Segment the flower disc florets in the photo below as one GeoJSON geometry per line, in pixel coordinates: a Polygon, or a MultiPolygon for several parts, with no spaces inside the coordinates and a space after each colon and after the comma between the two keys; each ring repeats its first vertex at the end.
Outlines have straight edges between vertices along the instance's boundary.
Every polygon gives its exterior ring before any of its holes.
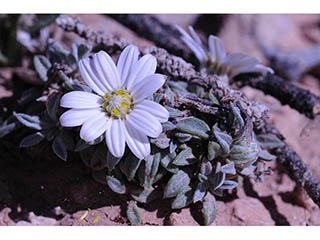
{"type": "Polygon", "coordinates": [[[125,119],[126,115],[131,113],[133,109],[134,106],[132,98],[131,99],[130,94],[127,90],[123,89],[120,89],[116,91],[113,91],[110,93],[107,92],[104,97],[104,101],[103,108],[107,113],[107,114],[115,119],[125,119]]]}

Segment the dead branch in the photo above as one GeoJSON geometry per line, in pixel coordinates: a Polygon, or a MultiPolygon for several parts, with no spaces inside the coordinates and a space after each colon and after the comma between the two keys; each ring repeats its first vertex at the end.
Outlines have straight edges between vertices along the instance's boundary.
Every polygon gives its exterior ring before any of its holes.
{"type": "Polygon", "coordinates": [[[158,46],[167,49],[169,52],[178,56],[189,58],[190,52],[185,46],[179,38],[181,34],[177,30],[174,26],[162,22],[157,18],[153,16],[145,14],[109,14],[109,16],[125,26],[132,30],[136,33],[153,42],[158,46]]]}
{"type": "MultiPolygon", "coordinates": [[[[287,171],[290,177],[298,184],[305,189],[308,194],[313,201],[320,207],[320,181],[316,178],[308,167],[303,161],[297,153],[293,150],[290,147],[286,142],[283,147],[279,147],[274,150],[274,153],[277,157],[277,161],[283,165],[287,171]]],[[[261,132],[264,133],[270,133],[274,134],[280,138],[280,139],[284,140],[284,138],[278,129],[267,123],[264,127],[261,132]]]]}
{"type": "Polygon", "coordinates": [[[288,105],[292,108],[303,114],[309,118],[313,119],[316,115],[320,113],[320,97],[313,94],[310,91],[300,88],[293,84],[275,75],[271,74],[267,74],[265,77],[251,74],[241,74],[233,80],[241,86],[250,86],[254,88],[262,90],[266,94],[270,95],[276,98],[284,105],[288,105]]]}

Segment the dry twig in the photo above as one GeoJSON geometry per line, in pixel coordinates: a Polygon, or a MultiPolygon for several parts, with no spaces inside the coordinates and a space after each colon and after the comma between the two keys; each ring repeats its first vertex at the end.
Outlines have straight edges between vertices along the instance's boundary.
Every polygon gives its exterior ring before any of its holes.
{"type": "Polygon", "coordinates": [[[288,104],[289,106],[308,117],[312,119],[316,117],[320,112],[320,97],[313,94],[310,91],[300,88],[293,84],[277,76],[272,74],[268,74],[264,77],[251,74],[241,74],[233,80],[241,86],[250,86],[254,88],[262,90],[265,94],[269,94],[277,99],[284,105],[288,104]]]}
{"type": "MultiPolygon", "coordinates": [[[[279,147],[274,150],[274,153],[277,157],[277,161],[281,163],[285,168],[292,179],[297,183],[304,188],[313,201],[320,207],[320,181],[313,175],[311,171],[301,158],[295,151],[291,149],[287,143],[283,147],[279,147]]],[[[284,140],[284,138],[278,129],[277,129],[270,124],[266,124],[261,132],[266,133],[270,133],[274,134],[281,139],[284,140]]]]}

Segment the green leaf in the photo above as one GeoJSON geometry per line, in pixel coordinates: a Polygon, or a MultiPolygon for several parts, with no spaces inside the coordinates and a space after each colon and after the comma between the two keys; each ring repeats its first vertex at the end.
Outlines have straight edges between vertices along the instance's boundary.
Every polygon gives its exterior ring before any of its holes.
{"type": "Polygon", "coordinates": [[[52,149],[55,154],[61,159],[65,161],[67,160],[67,150],[62,138],[60,134],[54,139],[54,140],[52,144],[52,149]]]}
{"type": "Polygon", "coordinates": [[[66,64],[72,67],[76,67],[77,63],[76,59],[62,44],[58,42],[54,42],[49,48],[50,61],[53,62],[61,63],[62,64],[66,64]]]}
{"type": "Polygon", "coordinates": [[[190,165],[197,161],[198,160],[194,158],[196,157],[192,154],[192,149],[189,147],[187,147],[187,148],[181,151],[175,158],[172,163],[177,166],[183,166],[190,165]]]}
{"type": "Polygon", "coordinates": [[[90,147],[86,148],[85,149],[80,151],[80,156],[82,160],[87,167],[91,168],[91,160],[92,156],[95,152],[96,150],[96,146],[88,146],[90,147]]]}
{"type": "Polygon", "coordinates": [[[211,161],[220,155],[222,152],[221,146],[217,143],[212,141],[209,141],[208,146],[208,160],[211,161]]]}
{"type": "Polygon", "coordinates": [[[229,135],[225,133],[221,132],[221,130],[217,127],[214,126],[213,128],[213,132],[218,142],[222,148],[222,149],[227,155],[230,151],[230,146],[232,142],[232,137],[229,135]]]}
{"type": "Polygon", "coordinates": [[[141,183],[143,183],[144,188],[151,188],[151,187],[158,172],[159,167],[160,163],[161,156],[160,152],[159,152],[154,155],[149,155],[145,160],[145,164],[141,166],[141,167],[139,170],[139,178],[141,183]]]}
{"type": "Polygon", "coordinates": [[[165,149],[169,147],[170,139],[165,135],[167,134],[161,133],[158,138],[152,139],[150,139],[150,142],[157,146],[157,147],[161,149],[165,149]]]}
{"type": "Polygon", "coordinates": [[[37,72],[40,78],[43,82],[46,82],[48,80],[47,73],[49,69],[50,69],[52,65],[49,60],[45,56],[39,55],[35,55],[33,59],[35,69],[37,72]]]}
{"type": "Polygon", "coordinates": [[[186,89],[188,85],[187,82],[181,81],[167,81],[169,86],[174,92],[183,93],[187,93],[188,91],[186,89]]]}
{"type": "Polygon", "coordinates": [[[207,161],[203,161],[200,166],[200,173],[207,176],[211,174],[212,172],[213,167],[212,166],[211,162],[207,161]]]}
{"type": "Polygon", "coordinates": [[[221,187],[223,184],[225,180],[226,174],[221,172],[216,172],[213,177],[213,179],[211,175],[209,178],[209,180],[213,189],[214,190],[215,190],[221,187]]]}
{"type": "Polygon", "coordinates": [[[35,133],[31,135],[29,135],[22,139],[22,141],[20,143],[20,147],[30,147],[35,145],[39,143],[44,139],[45,139],[45,136],[40,132],[36,132],[38,133],[35,133]]]}
{"type": "Polygon", "coordinates": [[[256,136],[258,141],[260,144],[261,148],[268,150],[277,148],[282,147],[286,144],[285,143],[279,139],[276,135],[272,134],[261,134],[256,136]]]}
{"type": "Polygon", "coordinates": [[[201,173],[198,173],[198,178],[200,182],[204,182],[208,181],[209,177],[208,179],[208,176],[201,173]]]}
{"type": "Polygon", "coordinates": [[[92,90],[87,85],[81,84],[78,80],[74,79],[70,79],[63,81],[63,87],[70,91],[83,91],[87,92],[92,93],[92,90]]]}
{"type": "Polygon", "coordinates": [[[258,155],[257,152],[246,152],[242,153],[238,153],[232,154],[230,156],[232,160],[239,161],[245,161],[243,162],[248,161],[255,160],[258,155]]]}
{"type": "Polygon", "coordinates": [[[67,149],[67,150],[72,151],[74,151],[75,147],[75,142],[73,138],[74,136],[71,131],[69,131],[65,129],[61,130],[63,131],[60,131],[63,141],[67,149]]]}
{"type": "Polygon", "coordinates": [[[168,110],[169,114],[169,118],[176,118],[184,115],[184,112],[177,109],[166,106],[164,107],[168,110]]]}
{"type": "Polygon", "coordinates": [[[155,154],[154,157],[152,166],[151,173],[150,175],[152,179],[155,177],[158,171],[160,164],[161,157],[161,153],[159,152],[155,154]]]}
{"type": "Polygon", "coordinates": [[[166,169],[161,166],[160,165],[157,173],[154,177],[153,183],[155,183],[161,179],[162,179],[162,177],[166,175],[168,172],[166,169]]]}
{"type": "Polygon", "coordinates": [[[107,155],[108,153],[106,145],[103,143],[100,144],[96,146],[95,151],[91,156],[90,163],[90,167],[95,170],[100,170],[105,168],[106,166],[107,168],[107,155]]]}
{"type": "Polygon", "coordinates": [[[276,159],[276,156],[273,155],[263,150],[262,149],[259,153],[259,158],[260,158],[266,161],[271,161],[276,159]]]}
{"type": "Polygon", "coordinates": [[[75,150],[75,152],[78,152],[83,150],[91,146],[96,145],[103,141],[104,139],[104,134],[103,134],[97,138],[93,141],[89,142],[85,142],[84,140],[80,139],[79,140],[76,145],[75,150]]]}
{"type": "Polygon", "coordinates": [[[85,140],[80,139],[79,140],[76,145],[75,150],[75,152],[79,152],[86,149],[87,148],[91,146],[91,145],[84,141],[85,140]]]}
{"type": "Polygon", "coordinates": [[[108,176],[107,174],[106,179],[107,183],[111,190],[116,193],[121,194],[125,194],[126,192],[126,187],[122,180],[118,176],[118,178],[114,176],[108,176]]]}
{"type": "Polygon", "coordinates": [[[241,129],[242,128],[243,128],[245,124],[245,123],[241,115],[241,112],[239,108],[232,102],[230,102],[230,106],[232,110],[235,120],[239,123],[241,129]]]}
{"type": "Polygon", "coordinates": [[[194,192],[193,198],[193,202],[195,203],[202,200],[205,196],[209,187],[209,183],[207,182],[199,182],[194,192]]]}
{"type": "Polygon", "coordinates": [[[225,180],[222,186],[219,187],[219,189],[232,189],[237,187],[238,185],[238,183],[234,181],[230,180],[225,180]]]}
{"type": "Polygon", "coordinates": [[[210,92],[209,92],[208,96],[211,102],[214,104],[220,105],[219,101],[215,96],[215,95],[210,92]]]}
{"type": "Polygon", "coordinates": [[[171,153],[175,152],[176,148],[177,148],[177,144],[172,141],[171,140],[169,148],[169,152],[171,153]]]}
{"type": "Polygon", "coordinates": [[[91,51],[92,47],[90,44],[84,43],[74,42],[72,45],[72,53],[76,60],[78,61],[82,59],[84,57],[91,51]]]}
{"type": "Polygon", "coordinates": [[[139,210],[135,204],[133,205],[129,205],[127,211],[127,216],[131,224],[135,226],[140,225],[141,225],[141,216],[139,210]]]}
{"type": "Polygon", "coordinates": [[[232,160],[235,164],[236,167],[241,169],[244,168],[248,167],[249,166],[255,162],[256,160],[254,157],[253,159],[241,160],[236,160],[232,159],[232,160]]]}
{"type": "Polygon", "coordinates": [[[230,162],[226,164],[222,166],[221,165],[220,171],[226,174],[230,174],[232,175],[236,174],[236,170],[235,167],[234,162],[230,162]]]}
{"type": "Polygon", "coordinates": [[[55,19],[60,15],[58,14],[37,14],[36,17],[36,19],[30,27],[31,28],[27,29],[28,31],[34,33],[51,24],[54,23],[55,19]]]}
{"type": "Polygon", "coordinates": [[[151,176],[152,167],[154,159],[154,156],[152,155],[150,155],[146,157],[145,162],[145,168],[143,169],[145,169],[144,173],[145,171],[145,176],[144,187],[151,187],[151,186],[153,182],[153,180],[151,176]]]}
{"type": "Polygon", "coordinates": [[[34,115],[30,115],[21,113],[17,113],[13,112],[13,114],[17,119],[20,123],[30,128],[38,130],[42,130],[41,123],[40,125],[40,120],[39,116],[34,115]]]}
{"type": "Polygon", "coordinates": [[[216,201],[214,196],[208,193],[204,199],[202,206],[203,206],[202,211],[202,212],[204,219],[204,224],[207,226],[211,224],[215,219],[217,214],[217,210],[216,201]]]}
{"type": "Polygon", "coordinates": [[[192,137],[192,135],[185,133],[175,133],[175,137],[179,140],[178,141],[182,143],[190,141],[192,137]]]}
{"type": "Polygon", "coordinates": [[[176,157],[176,153],[174,152],[172,153],[168,153],[163,157],[162,158],[160,162],[161,165],[168,171],[173,173],[177,173],[178,171],[178,167],[172,164],[173,159],[176,157]]]}
{"type": "Polygon", "coordinates": [[[178,172],[171,177],[166,186],[164,192],[164,198],[168,198],[177,196],[180,193],[185,191],[189,188],[190,178],[188,174],[182,170],[179,170],[178,172]]]}
{"type": "Polygon", "coordinates": [[[179,121],[176,126],[179,131],[191,134],[191,135],[198,136],[202,138],[206,139],[209,137],[208,133],[210,130],[209,126],[202,120],[194,117],[186,117],[188,118],[184,118],[179,121]]]}
{"type": "Polygon", "coordinates": [[[142,159],[139,159],[137,158],[130,152],[126,158],[122,161],[121,160],[120,167],[121,171],[124,173],[128,180],[128,181],[132,181],[135,176],[136,173],[142,161],[142,159]]]}
{"type": "Polygon", "coordinates": [[[45,136],[47,141],[51,141],[55,139],[54,138],[59,134],[59,129],[55,127],[51,128],[45,128],[42,132],[45,136]]]}
{"type": "Polygon", "coordinates": [[[9,124],[7,124],[6,120],[2,125],[1,127],[0,125],[0,138],[1,138],[8,134],[14,130],[16,126],[16,124],[17,123],[13,122],[9,124]]]}
{"type": "Polygon", "coordinates": [[[240,174],[247,176],[251,178],[255,178],[256,177],[254,171],[256,170],[256,166],[250,165],[249,166],[241,170],[240,174]]]}
{"type": "Polygon", "coordinates": [[[60,100],[61,94],[60,92],[54,92],[56,93],[52,93],[48,98],[48,101],[46,103],[46,109],[48,114],[54,123],[58,121],[57,116],[57,110],[60,104],[60,100]]]}
{"type": "Polygon", "coordinates": [[[118,158],[114,156],[109,152],[111,151],[108,151],[107,156],[107,166],[110,171],[114,169],[114,167],[118,164],[121,159],[122,158],[118,158]]]}
{"type": "Polygon", "coordinates": [[[172,122],[168,121],[163,123],[162,124],[163,131],[171,131],[175,129],[176,127],[172,122]]]}
{"type": "Polygon", "coordinates": [[[171,208],[174,209],[180,209],[192,203],[193,191],[191,188],[190,190],[186,192],[182,192],[178,194],[172,203],[171,208]]]}
{"type": "Polygon", "coordinates": [[[102,169],[100,170],[94,171],[92,172],[92,176],[95,181],[105,185],[107,184],[106,179],[106,169],[102,169]]]}
{"type": "Polygon", "coordinates": [[[155,193],[154,188],[150,187],[151,188],[142,188],[130,189],[132,198],[137,201],[143,203],[148,203],[156,198],[156,194],[155,193]]]}

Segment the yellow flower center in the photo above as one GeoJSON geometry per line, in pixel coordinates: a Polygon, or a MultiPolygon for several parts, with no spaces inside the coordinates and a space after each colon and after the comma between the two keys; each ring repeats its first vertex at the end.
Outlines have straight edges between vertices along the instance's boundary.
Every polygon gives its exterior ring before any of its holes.
{"type": "Polygon", "coordinates": [[[103,109],[106,111],[109,116],[111,116],[116,119],[120,119],[118,118],[124,119],[126,115],[130,113],[132,111],[133,107],[133,102],[129,92],[124,89],[120,89],[116,91],[113,91],[110,93],[107,92],[104,97],[103,109]]]}

